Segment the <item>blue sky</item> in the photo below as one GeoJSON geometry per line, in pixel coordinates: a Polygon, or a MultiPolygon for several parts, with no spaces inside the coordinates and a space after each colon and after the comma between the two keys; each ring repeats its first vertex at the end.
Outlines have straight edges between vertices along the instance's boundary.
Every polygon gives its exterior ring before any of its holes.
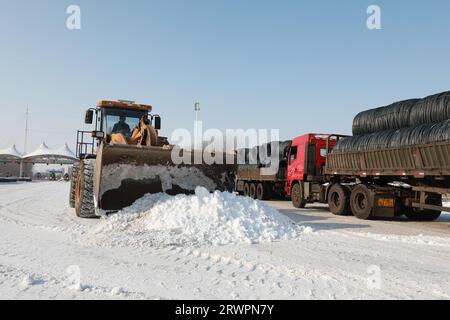
{"type": "Polygon", "coordinates": [[[76,130],[83,128],[84,111],[102,99],[129,99],[152,104],[155,112],[163,117],[164,135],[169,135],[175,128],[192,128],[194,116],[193,103],[198,98],[202,106],[201,117],[206,128],[280,128],[283,140],[308,132],[333,132],[350,134],[353,116],[360,111],[407,98],[420,97],[450,89],[450,2],[446,0],[418,1],[347,0],[343,1],[187,0],[142,1],[96,0],[46,1],[0,0],[0,95],[1,103],[0,150],[14,143],[23,148],[25,106],[30,106],[29,152],[44,140],[54,148],[67,141],[73,149],[76,130]],[[82,12],[82,30],[70,32],[66,27],[66,8],[72,4],[80,5],[82,12]],[[382,15],[382,30],[371,31],[366,28],[367,7],[372,4],[380,5],[382,15]]]}

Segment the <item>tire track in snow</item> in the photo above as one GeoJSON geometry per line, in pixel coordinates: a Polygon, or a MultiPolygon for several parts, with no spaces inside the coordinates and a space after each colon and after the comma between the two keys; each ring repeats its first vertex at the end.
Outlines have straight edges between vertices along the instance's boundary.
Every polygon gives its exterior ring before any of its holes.
{"type": "MultiPolygon", "coordinates": [[[[107,299],[122,299],[145,300],[158,300],[162,299],[167,300],[166,298],[154,296],[149,296],[142,292],[135,291],[124,288],[114,287],[99,286],[87,283],[83,283],[79,286],[72,286],[67,278],[60,277],[45,273],[35,273],[29,270],[9,265],[0,264],[0,280],[2,285],[11,285],[16,292],[13,298],[20,298],[24,292],[33,288],[38,288],[42,291],[56,290],[57,294],[56,296],[60,296],[62,290],[64,295],[73,295],[78,299],[90,299],[94,298],[107,299]]],[[[53,298],[49,296],[48,298],[53,298]]]]}

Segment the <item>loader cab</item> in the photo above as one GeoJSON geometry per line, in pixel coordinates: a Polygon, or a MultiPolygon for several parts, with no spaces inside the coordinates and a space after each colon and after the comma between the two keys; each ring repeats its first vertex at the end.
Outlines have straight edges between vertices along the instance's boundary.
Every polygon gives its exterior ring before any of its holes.
{"type": "Polygon", "coordinates": [[[120,124],[115,128],[119,127],[121,128],[128,127],[130,131],[138,124],[140,119],[148,116],[152,109],[150,105],[137,104],[133,101],[128,101],[121,100],[117,101],[102,101],[97,104],[97,109],[100,113],[100,131],[104,132],[107,136],[113,133],[115,125],[120,124]]]}
{"type": "Polygon", "coordinates": [[[95,108],[88,109],[85,114],[85,124],[89,124],[93,125],[92,131],[78,131],[77,136],[77,157],[81,159],[84,158],[95,158],[97,150],[103,140],[107,140],[111,134],[120,132],[124,134],[127,138],[139,122],[142,117],[147,117],[157,131],[161,129],[161,119],[159,115],[150,115],[153,106],[141,104],[137,104],[133,101],[118,100],[120,101],[100,101],[95,108]],[[121,125],[115,126],[117,124],[121,125]]]}

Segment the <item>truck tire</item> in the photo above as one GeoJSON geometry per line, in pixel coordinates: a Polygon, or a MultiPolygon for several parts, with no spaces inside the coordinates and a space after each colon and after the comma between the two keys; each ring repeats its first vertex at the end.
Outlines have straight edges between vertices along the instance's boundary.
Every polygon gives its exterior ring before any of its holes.
{"type": "Polygon", "coordinates": [[[79,169],[80,162],[79,161],[75,161],[72,168],[72,172],[70,180],[70,184],[69,201],[69,207],[71,208],[75,208],[75,199],[76,185],[77,177],[79,169]]]}
{"type": "MultiPolygon", "coordinates": [[[[429,222],[437,220],[441,215],[441,211],[427,210],[428,209],[422,210],[415,208],[406,208],[405,211],[405,215],[409,220],[414,221],[418,221],[429,222]]],[[[440,195],[436,195],[435,197],[430,199],[427,203],[430,204],[438,206],[442,206],[442,196],[440,195]]]]}
{"type": "Polygon", "coordinates": [[[250,190],[250,187],[248,183],[245,183],[244,185],[244,189],[243,194],[245,197],[249,197],[250,193],[249,188],[250,190]]]}
{"type": "Polygon", "coordinates": [[[330,189],[328,193],[328,203],[330,211],[335,215],[342,216],[351,215],[350,200],[350,191],[345,187],[339,184],[334,184],[330,189]]]}
{"type": "Polygon", "coordinates": [[[294,207],[297,208],[305,208],[306,204],[306,200],[303,197],[303,189],[301,184],[299,183],[295,183],[292,188],[291,195],[291,199],[294,207]]]}
{"type": "Polygon", "coordinates": [[[354,188],[351,194],[350,204],[353,215],[359,219],[368,220],[372,218],[372,210],[373,212],[371,197],[371,193],[369,189],[364,185],[360,184],[354,188]]]}
{"type": "Polygon", "coordinates": [[[264,184],[262,183],[258,183],[256,187],[256,199],[259,200],[266,200],[267,195],[266,194],[266,189],[264,184]]]}
{"type": "Polygon", "coordinates": [[[251,183],[249,187],[249,196],[254,199],[256,199],[256,185],[255,183],[251,183]]]}
{"type": "Polygon", "coordinates": [[[414,221],[418,221],[429,222],[437,220],[441,215],[441,212],[439,211],[426,210],[420,211],[414,209],[416,208],[409,208],[412,210],[408,210],[405,214],[405,215],[409,220],[414,221]]]}
{"type": "Polygon", "coordinates": [[[83,160],[80,164],[76,185],[76,199],[75,203],[76,215],[81,218],[96,218],[94,202],[94,186],[93,181],[95,160],[90,159],[88,160],[83,160]]]}

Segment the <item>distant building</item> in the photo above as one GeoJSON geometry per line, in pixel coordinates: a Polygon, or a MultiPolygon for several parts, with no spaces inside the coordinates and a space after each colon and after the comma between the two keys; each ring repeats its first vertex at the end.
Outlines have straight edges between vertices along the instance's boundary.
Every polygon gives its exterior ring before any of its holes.
{"type": "MultiPolygon", "coordinates": [[[[20,163],[14,162],[0,162],[0,177],[19,177],[20,173],[20,163]]],[[[28,164],[24,164],[24,176],[29,177],[33,176],[32,175],[32,169],[33,165],[30,163],[26,163],[28,164]]]]}

